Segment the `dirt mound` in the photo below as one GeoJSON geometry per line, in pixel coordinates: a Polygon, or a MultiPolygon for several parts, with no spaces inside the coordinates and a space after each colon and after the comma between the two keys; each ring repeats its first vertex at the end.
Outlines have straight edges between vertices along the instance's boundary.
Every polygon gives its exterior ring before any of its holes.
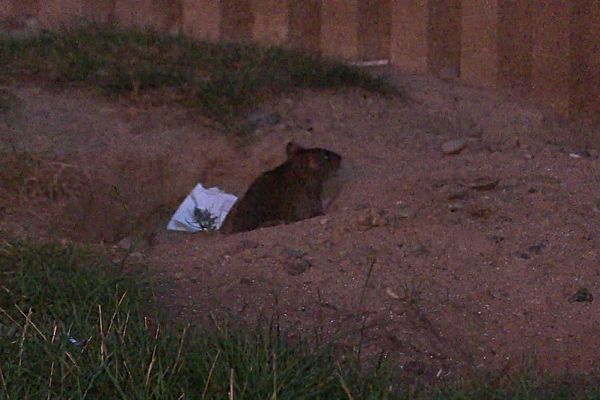
{"type": "MultiPolygon", "coordinates": [[[[279,116],[261,125],[245,142],[212,129],[207,121],[187,109],[109,101],[80,90],[57,91],[28,86],[9,88],[22,103],[19,115],[4,123],[0,132],[3,147],[34,153],[31,175],[38,181],[17,178],[12,195],[4,191],[0,227],[6,235],[33,225],[40,232],[75,239],[117,241],[127,235],[152,233],[152,245],[142,252],[158,278],[160,299],[182,320],[200,322],[211,316],[234,315],[247,321],[277,315],[282,324],[306,335],[317,331],[338,339],[341,347],[361,344],[366,355],[383,352],[404,363],[406,369],[436,379],[464,366],[489,369],[518,367],[528,357],[549,371],[595,372],[600,340],[595,333],[600,315],[595,297],[600,291],[597,270],[600,240],[597,234],[599,157],[597,149],[591,146],[600,131],[578,131],[541,112],[492,93],[455,84],[396,74],[392,77],[408,93],[408,99],[386,98],[359,90],[301,91],[263,107],[260,112],[279,116]],[[163,226],[181,199],[198,181],[240,195],[257,174],[282,162],[287,140],[330,149],[342,154],[341,192],[324,217],[225,237],[219,233],[188,235],[165,232],[163,226]],[[28,188],[32,182],[46,194],[64,186],[75,187],[89,203],[64,201],[47,195],[42,206],[29,200],[28,188]],[[26,214],[30,209],[44,209],[46,226],[26,214]],[[573,296],[582,288],[593,296],[573,296]]],[[[12,169],[27,171],[28,159],[14,154],[12,169]]]]}

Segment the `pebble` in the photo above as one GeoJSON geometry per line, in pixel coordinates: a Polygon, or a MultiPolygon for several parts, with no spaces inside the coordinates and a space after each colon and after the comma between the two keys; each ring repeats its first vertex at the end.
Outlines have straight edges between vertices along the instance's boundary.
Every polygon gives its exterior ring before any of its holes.
{"type": "Polygon", "coordinates": [[[586,288],[580,288],[578,291],[569,298],[569,302],[592,302],[593,300],[593,296],[590,291],[586,288]]]}
{"type": "Polygon", "coordinates": [[[292,260],[287,264],[285,268],[287,273],[292,276],[296,276],[302,274],[308,270],[311,266],[311,264],[309,261],[302,259],[295,259],[293,260],[292,260]]]}
{"type": "Polygon", "coordinates": [[[495,211],[489,208],[479,208],[477,209],[471,210],[469,214],[472,218],[485,220],[492,216],[494,212],[495,211]]]}
{"type": "Polygon", "coordinates": [[[360,215],[357,221],[358,229],[363,231],[368,230],[375,227],[382,227],[387,226],[389,222],[385,216],[383,211],[371,207],[364,212],[360,215]]]}
{"type": "Polygon", "coordinates": [[[448,209],[452,212],[458,211],[463,209],[464,208],[464,204],[461,202],[453,202],[448,204],[448,209]]]}
{"type": "Polygon", "coordinates": [[[464,139],[460,138],[456,139],[450,140],[442,144],[441,150],[444,154],[448,155],[452,155],[460,153],[466,146],[468,142],[464,139]]]}
{"type": "Polygon", "coordinates": [[[573,158],[588,158],[592,157],[591,153],[587,150],[583,149],[584,150],[579,150],[569,153],[569,156],[573,158]]]}
{"type": "Polygon", "coordinates": [[[413,215],[413,211],[408,207],[400,207],[397,211],[397,217],[403,219],[411,217],[413,215]]]}
{"type": "Polygon", "coordinates": [[[546,246],[546,244],[542,243],[541,243],[530,246],[528,249],[528,251],[535,254],[540,254],[542,251],[546,246]]]}
{"type": "Polygon", "coordinates": [[[117,243],[117,245],[119,248],[127,250],[131,248],[133,243],[133,242],[132,238],[128,236],[124,238],[117,243]]]}
{"type": "Polygon", "coordinates": [[[488,191],[493,189],[498,185],[500,181],[498,178],[486,177],[476,178],[470,185],[470,188],[475,190],[482,191],[488,191]]]}
{"type": "Polygon", "coordinates": [[[300,258],[306,255],[307,253],[306,251],[298,249],[290,248],[285,248],[284,251],[287,256],[294,258],[300,258]]]}
{"type": "Polygon", "coordinates": [[[281,116],[277,113],[269,113],[259,108],[259,109],[249,113],[247,116],[247,121],[253,125],[258,126],[267,126],[271,127],[277,125],[281,120],[281,116]]]}

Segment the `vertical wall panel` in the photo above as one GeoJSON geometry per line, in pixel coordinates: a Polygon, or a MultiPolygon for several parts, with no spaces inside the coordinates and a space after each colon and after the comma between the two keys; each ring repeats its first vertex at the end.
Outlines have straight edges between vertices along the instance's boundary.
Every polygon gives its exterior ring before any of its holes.
{"type": "Polygon", "coordinates": [[[560,112],[566,114],[569,105],[570,71],[570,38],[571,0],[537,0],[532,3],[532,15],[536,16],[533,24],[532,72],[531,79],[531,95],[534,100],[548,105],[560,112]]]}
{"type": "Polygon", "coordinates": [[[300,49],[314,53],[320,53],[321,47],[321,0],[289,0],[289,15],[288,19],[289,27],[289,31],[288,40],[291,47],[300,49]]]}
{"type": "Polygon", "coordinates": [[[498,78],[498,0],[462,0],[462,6],[463,14],[462,18],[461,63],[461,77],[467,82],[478,85],[489,86],[496,86],[498,78]]]}
{"type": "Polygon", "coordinates": [[[461,52],[462,12],[462,4],[461,0],[429,0],[428,9],[429,14],[428,21],[427,41],[428,51],[428,67],[429,71],[436,75],[444,77],[452,77],[457,78],[460,74],[461,52]]]}
{"type": "Polygon", "coordinates": [[[391,30],[391,0],[362,0],[358,2],[358,57],[364,60],[389,59],[389,46],[391,30]]]}
{"type": "Polygon", "coordinates": [[[254,16],[252,8],[252,0],[221,0],[221,9],[220,38],[225,41],[242,42],[246,42],[252,40],[252,31],[254,23],[254,16]]]}
{"type": "Polygon", "coordinates": [[[40,3],[38,16],[41,26],[51,29],[57,29],[83,17],[82,12],[81,0],[42,0],[40,3]]]}
{"type": "Polygon", "coordinates": [[[153,11],[152,0],[117,0],[115,6],[115,18],[118,23],[128,27],[148,27],[148,20],[153,11]]]}
{"type": "Polygon", "coordinates": [[[392,2],[392,15],[391,40],[390,51],[392,63],[407,71],[423,73],[427,72],[428,64],[428,47],[427,43],[428,19],[428,4],[427,0],[412,0],[400,1],[396,0],[392,2]]]}
{"type": "Polygon", "coordinates": [[[341,1],[333,0],[323,1],[321,11],[321,50],[324,55],[349,60],[358,58],[358,0],[345,0],[341,1]]]}
{"type": "Polygon", "coordinates": [[[517,90],[522,93],[527,93],[531,87],[532,59],[532,37],[533,27],[530,0],[501,0],[499,7],[499,40],[498,44],[499,60],[499,86],[517,90]]]}
{"type": "Polygon", "coordinates": [[[571,79],[569,113],[573,116],[580,116],[587,119],[591,118],[596,122],[600,122],[600,3],[596,0],[574,0],[570,24],[570,40],[571,46],[570,51],[571,79]]]}
{"type": "Polygon", "coordinates": [[[182,29],[183,33],[197,39],[208,40],[215,41],[219,39],[221,18],[221,9],[220,0],[183,0],[182,5],[182,29]]]}
{"type": "Polygon", "coordinates": [[[113,22],[115,13],[116,0],[82,0],[82,16],[87,20],[92,21],[103,24],[113,22]]]}
{"type": "Polygon", "coordinates": [[[288,35],[288,28],[289,4],[288,0],[253,0],[252,5],[254,14],[253,29],[253,39],[259,43],[270,45],[282,45],[286,43],[288,35]]]}

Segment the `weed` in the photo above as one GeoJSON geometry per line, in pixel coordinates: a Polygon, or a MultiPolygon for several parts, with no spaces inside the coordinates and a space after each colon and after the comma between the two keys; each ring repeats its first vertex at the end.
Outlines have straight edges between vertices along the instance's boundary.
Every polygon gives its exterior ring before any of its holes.
{"type": "Polygon", "coordinates": [[[200,230],[207,231],[213,231],[217,229],[216,223],[217,217],[212,215],[208,209],[203,209],[195,208],[193,218],[194,216],[194,223],[197,224],[200,230]]]}

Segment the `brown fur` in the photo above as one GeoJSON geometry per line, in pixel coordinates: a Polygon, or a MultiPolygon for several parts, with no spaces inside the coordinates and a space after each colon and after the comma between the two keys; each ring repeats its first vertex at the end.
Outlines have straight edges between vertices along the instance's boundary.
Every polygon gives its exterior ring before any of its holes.
{"type": "Polygon", "coordinates": [[[232,233],[248,231],[261,227],[293,222],[314,217],[323,214],[323,207],[321,197],[324,183],[330,175],[339,168],[341,161],[341,155],[325,149],[317,148],[306,149],[293,142],[289,142],[286,147],[287,159],[284,163],[272,170],[266,172],[261,175],[252,183],[244,196],[236,203],[227,216],[220,230],[225,233],[232,233]]]}

